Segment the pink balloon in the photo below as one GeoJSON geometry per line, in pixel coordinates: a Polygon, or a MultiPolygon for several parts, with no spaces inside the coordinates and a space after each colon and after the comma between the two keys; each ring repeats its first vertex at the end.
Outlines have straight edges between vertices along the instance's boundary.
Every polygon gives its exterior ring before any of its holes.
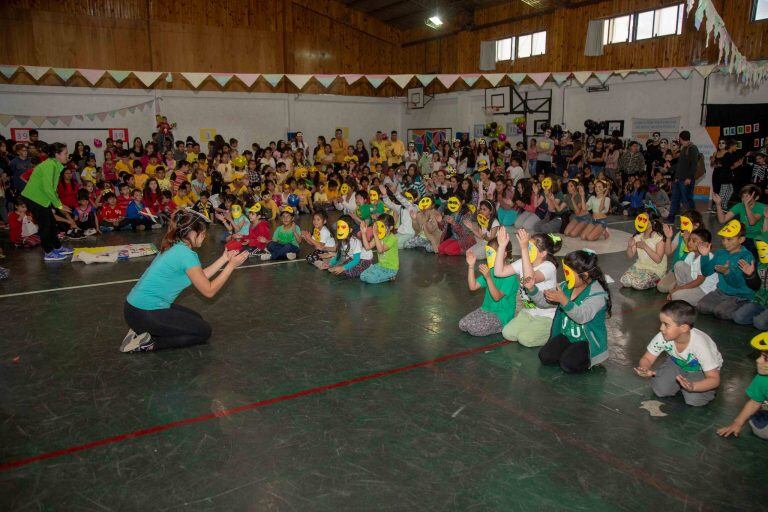
{"type": "Polygon", "coordinates": [[[101,140],[97,138],[93,140],[94,147],[99,148],[101,148],[103,144],[101,140]]]}
{"type": "Polygon", "coordinates": [[[506,135],[503,133],[502,132],[499,136],[499,140],[502,142],[504,142],[506,139],[506,135]]]}

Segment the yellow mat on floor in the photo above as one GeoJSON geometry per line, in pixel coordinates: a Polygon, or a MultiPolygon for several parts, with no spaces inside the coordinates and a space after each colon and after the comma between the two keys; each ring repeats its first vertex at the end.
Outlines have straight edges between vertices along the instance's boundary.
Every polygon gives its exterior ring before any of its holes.
{"type": "Polygon", "coordinates": [[[139,257],[155,255],[158,251],[155,245],[151,244],[133,244],[113,246],[75,248],[73,253],[72,262],[83,262],[87,264],[94,263],[107,263],[139,257]]]}

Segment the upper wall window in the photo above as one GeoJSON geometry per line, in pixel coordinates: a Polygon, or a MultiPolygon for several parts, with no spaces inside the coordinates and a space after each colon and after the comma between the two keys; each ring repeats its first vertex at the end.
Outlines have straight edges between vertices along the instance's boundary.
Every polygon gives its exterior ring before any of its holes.
{"type": "Polygon", "coordinates": [[[753,10],[752,21],[757,21],[764,20],[768,19],[768,0],[754,0],[753,6],[753,10]]]}
{"type": "Polygon", "coordinates": [[[605,19],[603,34],[603,44],[623,43],[670,35],[678,35],[682,33],[682,29],[684,9],[684,3],[671,6],[605,19]]]}
{"type": "Polygon", "coordinates": [[[496,42],[496,61],[514,60],[516,58],[524,58],[539,55],[544,55],[546,52],[546,31],[541,31],[535,33],[498,40],[496,42]]]}

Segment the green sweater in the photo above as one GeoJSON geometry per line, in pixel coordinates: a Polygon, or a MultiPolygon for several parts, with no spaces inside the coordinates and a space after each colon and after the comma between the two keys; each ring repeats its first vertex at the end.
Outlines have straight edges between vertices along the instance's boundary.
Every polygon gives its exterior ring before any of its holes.
{"type": "Polygon", "coordinates": [[[48,158],[34,168],[28,182],[22,192],[22,196],[29,199],[42,206],[47,207],[52,205],[57,208],[61,208],[62,204],[57,194],[57,189],[59,182],[61,173],[64,168],[63,164],[54,158],[48,158]]]}

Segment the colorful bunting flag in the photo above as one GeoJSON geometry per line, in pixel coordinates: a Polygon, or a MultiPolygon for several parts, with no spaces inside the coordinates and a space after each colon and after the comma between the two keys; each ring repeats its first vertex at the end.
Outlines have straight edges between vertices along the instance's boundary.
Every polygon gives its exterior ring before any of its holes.
{"type": "Polygon", "coordinates": [[[526,74],[524,73],[510,73],[506,75],[516,84],[519,85],[525,80],[526,74]]]}
{"type": "Polygon", "coordinates": [[[314,78],[319,82],[326,88],[329,88],[339,75],[314,75],[314,78]]]}
{"type": "Polygon", "coordinates": [[[405,89],[408,85],[410,81],[414,78],[414,74],[399,74],[395,75],[390,75],[390,78],[397,84],[400,89],[405,89]]]}
{"type": "Polygon", "coordinates": [[[37,82],[45,75],[50,68],[46,67],[30,66],[24,66],[24,68],[37,82]]]}
{"type": "Polygon", "coordinates": [[[257,81],[260,74],[234,74],[245,86],[249,88],[257,81]]]}
{"type": "Polygon", "coordinates": [[[233,74],[217,73],[213,73],[215,74],[211,74],[211,76],[221,87],[225,87],[234,75],[233,74]]]}
{"type": "Polygon", "coordinates": [[[544,73],[529,73],[528,76],[530,78],[540,87],[541,87],[550,75],[549,71],[544,73]]]}
{"type": "Polygon", "coordinates": [[[342,75],[346,81],[348,85],[351,85],[364,76],[361,74],[344,74],[346,75],[342,75]]]}
{"type": "Polygon", "coordinates": [[[30,116],[30,118],[33,124],[39,127],[41,126],[46,119],[46,116],[30,116]]]}
{"type": "Polygon", "coordinates": [[[667,80],[675,68],[669,67],[665,68],[657,68],[657,72],[666,80],[667,80]]]}
{"type": "Polygon", "coordinates": [[[417,78],[422,85],[423,87],[427,87],[436,77],[436,75],[430,74],[425,74],[423,75],[417,75],[417,78]]]}
{"type": "Polygon", "coordinates": [[[180,74],[196,89],[203,83],[201,82],[205,81],[209,77],[209,73],[191,73],[185,72],[180,74]]]}
{"type": "Polygon", "coordinates": [[[460,75],[456,74],[441,74],[437,76],[438,80],[442,83],[445,88],[448,89],[458,80],[460,75]]]}
{"type": "Polygon", "coordinates": [[[505,74],[501,73],[496,73],[498,74],[483,74],[482,76],[490,83],[492,87],[496,87],[500,81],[504,78],[505,74]]]}
{"type": "Polygon", "coordinates": [[[72,68],[53,68],[54,73],[61,79],[65,82],[69,80],[74,74],[76,70],[72,68]]]}
{"type": "Polygon", "coordinates": [[[3,126],[7,126],[14,117],[13,115],[4,114],[0,114],[0,122],[3,126]]]}
{"type": "Polygon", "coordinates": [[[594,72],[595,77],[603,84],[610,78],[613,73],[612,71],[600,71],[598,72],[594,72]]]}
{"type": "Polygon", "coordinates": [[[18,68],[18,66],[0,66],[0,73],[2,73],[7,79],[11,79],[13,75],[17,72],[18,68]]]}
{"type": "Polygon", "coordinates": [[[461,79],[465,82],[468,87],[473,87],[474,85],[480,77],[482,75],[478,74],[471,74],[467,75],[461,75],[461,79]]]}
{"type": "Polygon", "coordinates": [[[131,72],[130,71],[112,70],[108,70],[107,72],[117,83],[121,83],[129,76],[131,72]]]}
{"type": "Polygon", "coordinates": [[[265,74],[261,76],[273,87],[273,88],[277,86],[280,81],[282,80],[283,76],[282,74],[265,74]]]}
{"type": "Polygon", "coordinates": [[[577,82],[581,85],[584,85],[589,79],[592,75],[592,71],[578,71],[572,73],[577,82]]]}
{"type": "Polygon", "coordinates": [[[146,87],[150,87],[160,76],[163,72],[156,72],[150,71],[148,72],[144,71],[138,72],[140,71],[134,71],[133,73],[146,87]]]}
{"type": "Polygon", "coordinates": [[[377,89],[381,86],[388,76],[384,75],[365,75],[366,78],[373,87],[377,89]]]}
{"type": "Polygon", "coordinates": [[[95,86],[102,77],[105,72],[104,70],[84,69],[79,69],[78,67],[77,71],[84,77],[85,77],[88,82],[95,86]]]}
{"type": "Polygon", "coordinates": [[[294,84],[297,88],[301,90],[309,81],[312,77],[312,75],[306,74],[287,74],[286,77],[290,82],[294,84]]]}

